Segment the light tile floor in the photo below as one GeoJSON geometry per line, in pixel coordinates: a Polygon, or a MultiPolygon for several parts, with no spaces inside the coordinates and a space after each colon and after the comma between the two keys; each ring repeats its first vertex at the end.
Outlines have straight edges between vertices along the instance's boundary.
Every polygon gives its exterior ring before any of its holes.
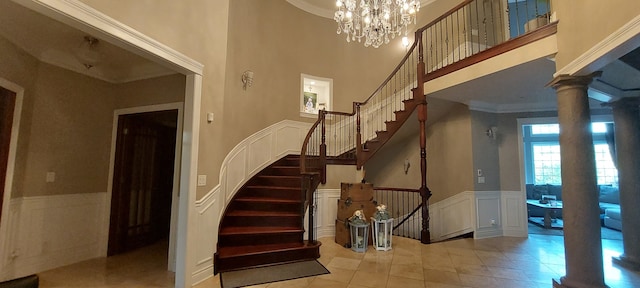
{"type": "MultiPolygon", "coordinates": [[[[420,287],[552,287],[552,279],[565,275],[563,237],[530,234],[528,238],[518,238],[502,237],[486,239],[461,239],[427,245],[420,244],[417,240],[395,237],[391,251],[376,251],[371,247],[364,253],[357,253],[335,244],[332,238],[322,238],[320,262],[330,270],[332,274],[255,286],[268,288],[287,287],[345,287],[349,288],[420,287]]],[[[166,272],[166,247],[156,245],[148,249],[114,257],[91,260],[41,273],[41,288],[63,287],[173,287],[174,274],[166,272]]],[[[612,265],[611,258],[622,253],[622,241],[603,239],[604,266],[606,282],[612,288],[640,287],[640,274],[612,265]]],[[[218,275],[198,284],[196,288],[220,287],[218,275]]]]}

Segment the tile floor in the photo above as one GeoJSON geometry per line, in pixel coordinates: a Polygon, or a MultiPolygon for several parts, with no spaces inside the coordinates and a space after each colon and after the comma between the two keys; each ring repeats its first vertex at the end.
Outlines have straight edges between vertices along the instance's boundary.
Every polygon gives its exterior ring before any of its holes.
{"type": "MultiPolygon", "coordinates": [[[[517,238],[503,237],[477,240],[462,239],[426,245],[422,245],[416,240],[394,237],[392,251],[376,251],[370,247],[366,253],[357,253],[335,244],[332,238],[324,238],[319,261],[330,270],[332,274],[255,286],[268,288],[285,287],[344,287],[351,288],[400,287],[404,288],[421,287],[552,287],[552,279],[565,275],[563,237],[530,234],[529,238],[517,238]]],[[[147,249],[113,257],[91,260],[41,273],[41,288],[63,287],[173,287],[173,274],[166,271],[166,247],[157,245],[147,249]]],[[[619,255],[622,251],[622,241],[603,239],[603,246],[606,283],[612,288],[640,287],[640,274],[612,265],[610,257],[619,255]]],[[[198,288],[220,287],[219,275],[194,286],[198,288]]]]}

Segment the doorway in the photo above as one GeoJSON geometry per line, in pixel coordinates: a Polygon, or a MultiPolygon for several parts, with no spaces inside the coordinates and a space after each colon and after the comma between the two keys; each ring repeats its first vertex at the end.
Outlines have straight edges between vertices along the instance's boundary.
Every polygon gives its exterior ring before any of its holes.
{"type": "Polygon", "coordinates": [[[163,241],[168,245],[171,228],[171,218],[173,193],[175,185],[176,145],[179,110],[169,110],[119,115],[118,120],[113,173],[110,221],[107,255],[112,256],[163,241]]]}
{"type": "Polygon", "coordinates": [[[16,97],[16,93],[0,86],[0,219],[1,219],[6,180],[7,176],[7,171],[11,138],[16,97]]]}

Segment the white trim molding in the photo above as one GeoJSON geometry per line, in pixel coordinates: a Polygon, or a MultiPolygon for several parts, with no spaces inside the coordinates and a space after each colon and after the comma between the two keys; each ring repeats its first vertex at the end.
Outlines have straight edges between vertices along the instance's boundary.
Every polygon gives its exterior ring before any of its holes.
{"type": "Polygon", "coordinates": [[[634,49],[640,46],[640,14],[587,51],[573,61],[557,71],[553,76],[554,78],[560,75],[587,75],[592,73],[598,71],[608,64],[623,56],[634,49]]]}
{"type": "Polygon", "coordinates": [[[82,31],[90,33],[98,38],[105,39],[109,42],[124,49],[147,58],[153,58],[151,60],[167,64],[173,69],[183,74],[202,74],[204,65],[140,32],[118,21],[82,2],[77,0],[13,0],[18,3],[33,10],[37,11],[82,31]]]}
{"type": "MultiPolygon", "coordinates": [[[[183,102],[170,103],[144,106],[125,108],[115,110],[113,119],[109,170],[107,188],[107,200],[105,203],[105,209],[107,216],[102,223],[102,227],[103,234],[101,238],[100,255],[107,257],[108,242],[110,223],[111,202],[113,187],[113,179],[115,163],[115,156],[118,137],[118,126],[119,116],[133,114],[160,111],[178,110],[177,116],[176,139],[180,139],[183,133],[182,129],[183,125],[183,102]]],[[[180,161],[181,157],[182,145],[182,141],[176,141],[174,165],[174,178],[172,192],[170,232],[168,266],[170,271],[175,272],[176,262],[177,219],[179,195],[180,161]]]]}
{"type": "MultiPolygon", "coordinates": [[[[9,222],[12,217],[12,209],[10,209],[10,201],[12,193],[13,181],[15,170],[15,163],[20,124],[24,94],[24,88],[3,78],[0,78],[0,87],[11,91],[15,93],[15,97],[14,110],[11,130],[11,134],[9,142],[9,148],[6,171],[5,175],[0,175],[0,177],[5,177],[5,181],[2,205],[2,215],[0,215],[0,271],[5,271],[5,267],[6,261],[12,257],[13,252],[10,252],[8,245],[12,236],[10,232],[17,227],[15,223],[9,222]]],[[[0,273],[0,281],[4,280],[2,272],[0,273]]]]}

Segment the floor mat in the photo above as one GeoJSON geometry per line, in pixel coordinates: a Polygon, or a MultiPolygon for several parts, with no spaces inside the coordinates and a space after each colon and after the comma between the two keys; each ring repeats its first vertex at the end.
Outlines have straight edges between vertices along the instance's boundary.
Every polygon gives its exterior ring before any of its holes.
{"type": "Polygon", "coordinates": [[[322,264],[315,260],[276,265],[226,272],[222,272],[220,276],[221,284],[222,288],[242,287],[300,278],[315,276],[330,273],[322,264]]]}

